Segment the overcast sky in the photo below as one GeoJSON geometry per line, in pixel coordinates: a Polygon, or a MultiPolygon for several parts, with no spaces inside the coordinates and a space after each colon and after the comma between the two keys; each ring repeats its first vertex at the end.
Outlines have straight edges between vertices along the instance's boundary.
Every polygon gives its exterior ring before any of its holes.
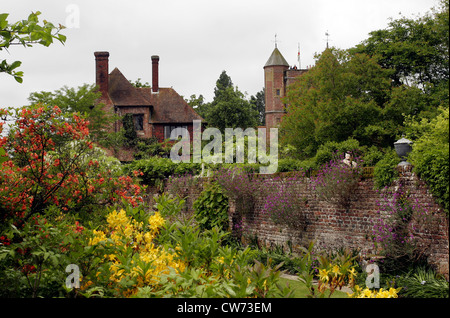
{"type": "Polygon", "coordinates": [[[297,65],[297,51],[300,43],[302,68],[314,64],[314,54],[323,51],[326,46],[326,32],[330,33],[329,44],[341,49],[352,47],[367,38],[369,32],[386,28],[390,18],[411,17],[418,14],[422,15],[438,4],[437,0],[148,0],[130,0],[126,1],[110,0],[7,0],[0,0],[0,13],[10,13],[9,22],[26,18],[31,11],[42,11],[41,19],[69,26],[62,33],[67,36],[66,44],[55,43],[48,48],[36,45],[31,48],[15,46],[6,51],[0,51],[0,60],[7,59],[10,63],[16,60],[22,61],[21,69],[24,73],[24,82],[20,84],[11,76],[0,73],[0,107],[17,107],[28,103],[29,94],[38,91],[53,91],[64,86],[74,87],[95,82],[94,51],[110,51],[110,72],[116,67],[130,80],[141,78],[141,82],[151,82],[151,55],[160,55],[159,69],[160,87],[172,87],[181,95],[188,97],[193,94],[204,96],[207,101],[211,101],[216,80],[224,69],[241,91],[254,95],[264,87],[263,67],[273,50],[276,33],[280,51],[291,65],[297,65]]]}

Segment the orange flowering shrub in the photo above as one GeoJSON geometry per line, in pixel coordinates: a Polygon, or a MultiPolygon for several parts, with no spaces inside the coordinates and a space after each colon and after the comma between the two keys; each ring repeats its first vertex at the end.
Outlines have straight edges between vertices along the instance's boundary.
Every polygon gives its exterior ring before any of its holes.
{"type": "Polygon", "coordinates": [[[42,213],[52,206],[67,212],[90,212],[97,206],[119,203],[123,200],[134,206],[142,202],[141,194],[142,190],[134,178],[122,175],[121,165],[111,161],[93,143],[89,138],[88,121],[76,114],[63,114],[57,106],[34,105],[13,111],[0,110],[0,115],[12,115],[16,119],[7,136],[0,136],[1,159],[0,164],[0,221],[11,220],[17,224],[22,224],[33,214],[42,213]]]}

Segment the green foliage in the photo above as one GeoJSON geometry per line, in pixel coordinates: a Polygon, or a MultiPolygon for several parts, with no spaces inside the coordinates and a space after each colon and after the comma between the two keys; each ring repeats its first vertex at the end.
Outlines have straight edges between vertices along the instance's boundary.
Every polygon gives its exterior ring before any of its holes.
{"type": "Polygon", "coordinates": [[[378,161],[374,167],[374,184],[376,188],[380,189],[384,187],[388,186],[398,177],[398,173],[397,166],[400,161],[400,159],[394,150],[392,148],[386,152],[381,160],[378,161]]]}
{"type": "Polygon", "coordinates": [[[170,156],[170,151],[172,144],[166,141],[160,143],[155,136],[151,138],[140,138],[136,140],[136,145],[135,147],[136,151],[134,154],[134,159],[136,160],[147,159],[155,156],[162,157],[166,158],[170,156]]]}
{"type": "MultiPolygon", "coordinates": [[[[40,11],[30,13],[27,19],[12,23],[11,24],[8,20],[9,13],[0,13],[0,51],[5,49],[6,51],[12,45],[21,45],[25,47],[30,47],[34,44],[39,44],[47,47],[52,44],[55,39],[63,44],[66,42],[66,36],[59,33],[64,28],[61,24],[57,27],[53,24],[45,20],[41,24],[39,20],[40,11]]],[[[13,76],[17,82],[22,83],[23,79],[23,72],[16,69],[21,65],[21,61],[16,61],[10,64],[8,64],[6,60],[0,60],[0,71],[13,76]]]]}
{"type": "Polygon", "coordinates": [[[445,278],[437,274],[434,270],[423,267],[419,267],[395,280],[395,282],[401,288],[400,295],[410,298],[449,298],[449,283],[445,278]]]}
{"type": "Polygon", "coordinates": [[[320,145],[329,142],[341,142],[350,138],[355,139],[362,145],[382,144],[387,142],[384,131],[369,129],[375,125],[379,125],[382,120],[381,113],[382,106],[386,99],[386,93],[389,89],[389,84],[388,72],[380,67],[374,59],[362,54],[352,55],[345,51],[334,49],[327,49],[319,57],[315,66],[299,78],[289,89],[285,101],[288,105],[286,115],[281,123],[281,141],[283,145],[290,144],[297,149],[296,157],[303,159],[314,156],[320,145]]]}
{"type": "Polygon", "coordinates": [[[325,143],[319,147],[314,158],[316,166],[319,167],[324,164],[329,162],[337,157],[342,156],[346,153],[351,153],[356,155],[360,147],[359,142],[352,138],[350,138],[342,142],[338,142],[330,141],[325,143]]]}
{"type": "Polygon", "coordinates": [[[94,84],[84,84],[76,88],[70,88],[66,86],[52,92],[40,91],[42,92],[34,92],[29,95],[28,100],[33,104],[41,104],[51,106],[57,105],[61,109],[63,113],[77,113],[81,114],[89,120],[89,131],[91,139],[103,147],[116,147],[122,143],[121,138],[122,132],[116,133],[110,131],[111,126],[119,117],[104,110],[103,107],[104,105],[97,102],[101,95],[94,84]]]}
{"type": "Polygon", "coordinates": [[[136,131],[134,127],[133,115],[131,114],[125,114],[123,117],[122,122],[124,129],[124,133],[125,141],[126,145],[131,146],[135,146],[137,142],[137,135],[136,131]]]}
{"type": "Polygon", "coordinates": [[[217,227],[224,230],[228,230],[229,221],[228,220],[228,197],[223,192],[222,188],[216,183],[208,184],[198,197],[193,204],[195,218],[199,224],[201,229],[210,229],[217,227]]]}
{"type": "Polygon", "coordinates": [[[156,291],[146,288],[141,289],[136,297],[207,297],[211,298],[222,297],[240,298],[247,297],[289,297],[291,293],[289,289],[279,283],[280,271],[280,266],[271,267],[270,260],[266,265],[254,260],[255,252],[249,248],[239,249],[222,245],[228,234],[215,227],[208,230],[201,230],[199,226],[194,224],[192,218],[184,222],[173,223],[165,227],[161,232],[159,242],[168,248],[173,249],[181,260],[188,264],[188,268],[180,274],[173,272],[167,275],[162,275],[160,282],[161,289],[156,291]]]}
{"type": "Polygon", "coordinates": [[[372,148],[364,166],[373,166],[380,158],[382,150],[392,147],[393,142],[409,130],[404,123],[406,117],[415,116],[419,120],[423,118],[431,120],[438,115],[438,106],[449,108],[449,84],[448,49],[449,45],[448,8],[448,0],[442,0],[432,12],[412,19],[406,18],[392,19],[386,29],[371,32],[369,38],[355,47],[347,50],[329,49],[318,55],[316,65],[303,75],[289,88],[284,101],[287,105],[287,114],[282,118],[280,134],[282,148],[293,147],[296,151],[291,153],[292,157],[307,161],[317,155],[319,162],[326,159],[327,154],[320,149],[330,142],[340,143],[351,138],[359,142],[359,149],[367,151],[372,148]]]}
{"type": "Polygon", "coordinates": [[[244,129],[250,127],[256,127],[258,124],[259,113],[258,112],[249,101],[244,98],[244,94],[234,87],[230,77],[223,71],[216,83],[216,86],[214,90],[215,96],[213,101],[207,105],[202,105],[200,115],[204,117],[209,127],[217,128],[224,133],[225,128],[240,128],[244,129]]]}
{"type": "Polygon", "coordinates": [[[163,180],[168,178],[173,175],[182,175],[188,173],[198,173],[201,169],[200,164],[194,163],[180,163],[174,162],[169,158],[152,157],[147,159],[138,160],[131,163],[127,166],[127,170],[140,170],[143,174],[141,178],[143,182],[147,185],[155,185],[159,180],[163,180]]]}
{"type": "Polygon", "coordinates": [[[426,83],[436,83],[443,80],[448,81],[449,71],[449,19],[449,7],[448,0],[444,0],[440,2],[440,7],[427,14],[412,19],[403,17],[391,20],[386,29],[378,30],[371,32],[369,38],[356,47],[356,51],[379,56],[379,62],[384,68],[393,70],[391,77],[396,85],[411,83],[419,85],[423,85],[426,83]]]}
{"type": "Polygon", "coordinates": [[[0,297],[59,297],[64,295],[63,284],[65,284],[67,274],[64,270],[67,265],[74,263],[79,265],[82,273],[95,267],[95,263],[90,255],[92,251],[84,245],[86,241],[82,233],[85,229],[71,217],[59,215],[55,218],[50,218],[37,214],[20,228],[11,225],[11,228],[3,233],[8,239],[8,243],[3,242],[0,246],[0,278],[2,285],[0,292],[0,297]]]}
{"type": "Polygon", "coordinates": [[[416,138],[413,139],[413,149],[408,158],[413,165],[416,172],[420,177],[426,181],[437,201],[441,204],[448,215],[449,207],[449,109],[440,108],[440,115],[431,120],[423,119],[420,121],[411,121],[409,124],[411,131],[415,133],[416,138]]]}
{"type": "Polygon", "coordinates": [[[181,199],[178,197],[171,194],[167,194],[163,192],[162,194],[158,194],[154,196],[154,208],[159,211],[164,218],[176,217],[180,214],[183,209],[185,204],[185,200],[181,199]]]}
{"type": "Polygon", "coordinates": [[[253,106],[253,108],[257,111],[259,115],[258,120],[258,125],[265,126],[265,89],[264,87],[261,91],[257,92],[255,96],[251,96],[250,98],[250,102],[253,106]]]}

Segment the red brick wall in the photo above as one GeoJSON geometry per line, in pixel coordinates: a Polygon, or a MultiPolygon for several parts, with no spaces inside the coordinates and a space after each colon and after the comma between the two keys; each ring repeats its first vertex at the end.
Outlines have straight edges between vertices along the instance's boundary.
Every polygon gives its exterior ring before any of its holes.
{"type": "MultiPolygon", "coordinates": [[[[297,192],[302,197],[307,198],[308,202],[301,228],[296,230],[283,226],[275,225],[269,217],[264,214],[265,197],[258,198],[254,211],[240,220],[245,234],[250,237],[256,237],[259,243],[266,246],[275,245],[285,245],[289,241],[293,244],[294,250],[300,246],[307,246],[312,239],[316,242],[315,246],[334,249],[341,247],[346,247],[358,249],[367,254],[376,254],[371,239],[373,224],[372,222],[379,218],[377,203],[383,198],[379,191],[374,190],[372,178],[360,182],[357,191],[357,199],[348,211],[342,209],[338,209],[329,203],[318,200],[317,196],[308,183],[299,186],[297,192]]],[[[401,183],[409,193],[411,198],[418,201],[422,206],[428,206],[433,215],[433,221],[424,228],[419,229],[413,233],[427,253],[429,262],[435,265],[440,272],[448,276],[449,248],[448,242],[449,238],[448,218],[434,199],[424,183],[418,179],[416,175],[409,171],[403,171],[400,178],[388,190],[395,190],[401,183]]],[[[233,203],[230,209],[230,214],[235,216],[229,219],[236,219],[240,208],[233,203]]]]}
{"type": "MultiPolygon", "coordinates": [[[[136,131],[138,137],[143,138],[150,138],[154,135],[153,134],[152,124],[149,124],[149,121],[150,111],[149,107],[143,107],[136,106],[132,107],[120,107],[118,111],[118,115],[120,116],[124,116],[126,114],[144,114],[143,125],[143,130],[141,131],[136,131]]],[[[118,123],[118,127],[119,131],[122,126],[122,123],[119,119],[118,123]]]]}
{"type": "MultiPolygon", "coordinates": [[[[328,203],[319,200],[307,181],[300,183],[297,189],[298,196],[306,197],[308,201],[302,221],[302,226],[296,230],[274,224],[270,218],[264,214],[265,197],[261,195],[257,200],[254,211],[242,218],[238,212],[245,209],[230,201],[229,219],[241,223],[243,230],[242,240],[245,244],[250,237],[257,238],[259,243],[264,246],[279,245],[286,246],[287,242],[291,242],[295,251],[300,246],[306,246],[314,239],[316,247],[321,248],[333,249],[343,247],[358,249],[367,254],[377,253],[370,238],[372,233],[373,222],[379,218],[377,203],[383,198],[379,191],[375,190],[372,179],[365,179],[359,183],[357,191],[357,199],[347,211],[339,209],[328,203]]],[[[433,221],[426,226],[413,232],[427,252],[429,262],[437,267],[438,271],[448,276],[449,250],[449,236],[448,219],[429,191],[426,185],[413,173],[409,171],[402,171],[400,177],[388,190],[395,191],[401,183],[412,199],[416,200],[423,206],[427,206],[433,215],[433,221]]],[[[189,200],[187,210],[192,213],[192,204],[201,192],[202,185],[189,189],[189,200]]],[[[273,183],[280,182],[272,179],[273,183]]],[[[265,178],[272,178],[266,174],[265,178]]]]}

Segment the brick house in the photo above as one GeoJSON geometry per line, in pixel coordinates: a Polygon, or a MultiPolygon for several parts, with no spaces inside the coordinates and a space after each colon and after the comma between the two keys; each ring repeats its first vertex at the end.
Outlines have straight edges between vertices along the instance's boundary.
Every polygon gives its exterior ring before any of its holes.
{"type": "MultiPolygon", "coordinates": [[[[109,74],[109,52],[95,52],[96,70],[96,83],[102,96],[99,102],[104,104],[105,110],[112,112],[120,116],[127,114],[132,114],[135,130],[139,138],[150,138],[155,137],[160,142],[170,138],[171,131],[180,128],[186,128],[190,135],[190,140],[192,140],[193,128],[193,120],[203,120],[173,88],[165,87],[159,87],[159,57],[155,55],[151,57],[152,63],[152,87],[134,87],[121,72],[117,67],[109,74]]],[[[129,161],[133,159],[132,153],[120,151],[119,155],[119,159],[123,161],[129,161]]],[[[119,121],[114,124],[113,131],[118,132],[121,128],[123,122],[119,121]]]]}

